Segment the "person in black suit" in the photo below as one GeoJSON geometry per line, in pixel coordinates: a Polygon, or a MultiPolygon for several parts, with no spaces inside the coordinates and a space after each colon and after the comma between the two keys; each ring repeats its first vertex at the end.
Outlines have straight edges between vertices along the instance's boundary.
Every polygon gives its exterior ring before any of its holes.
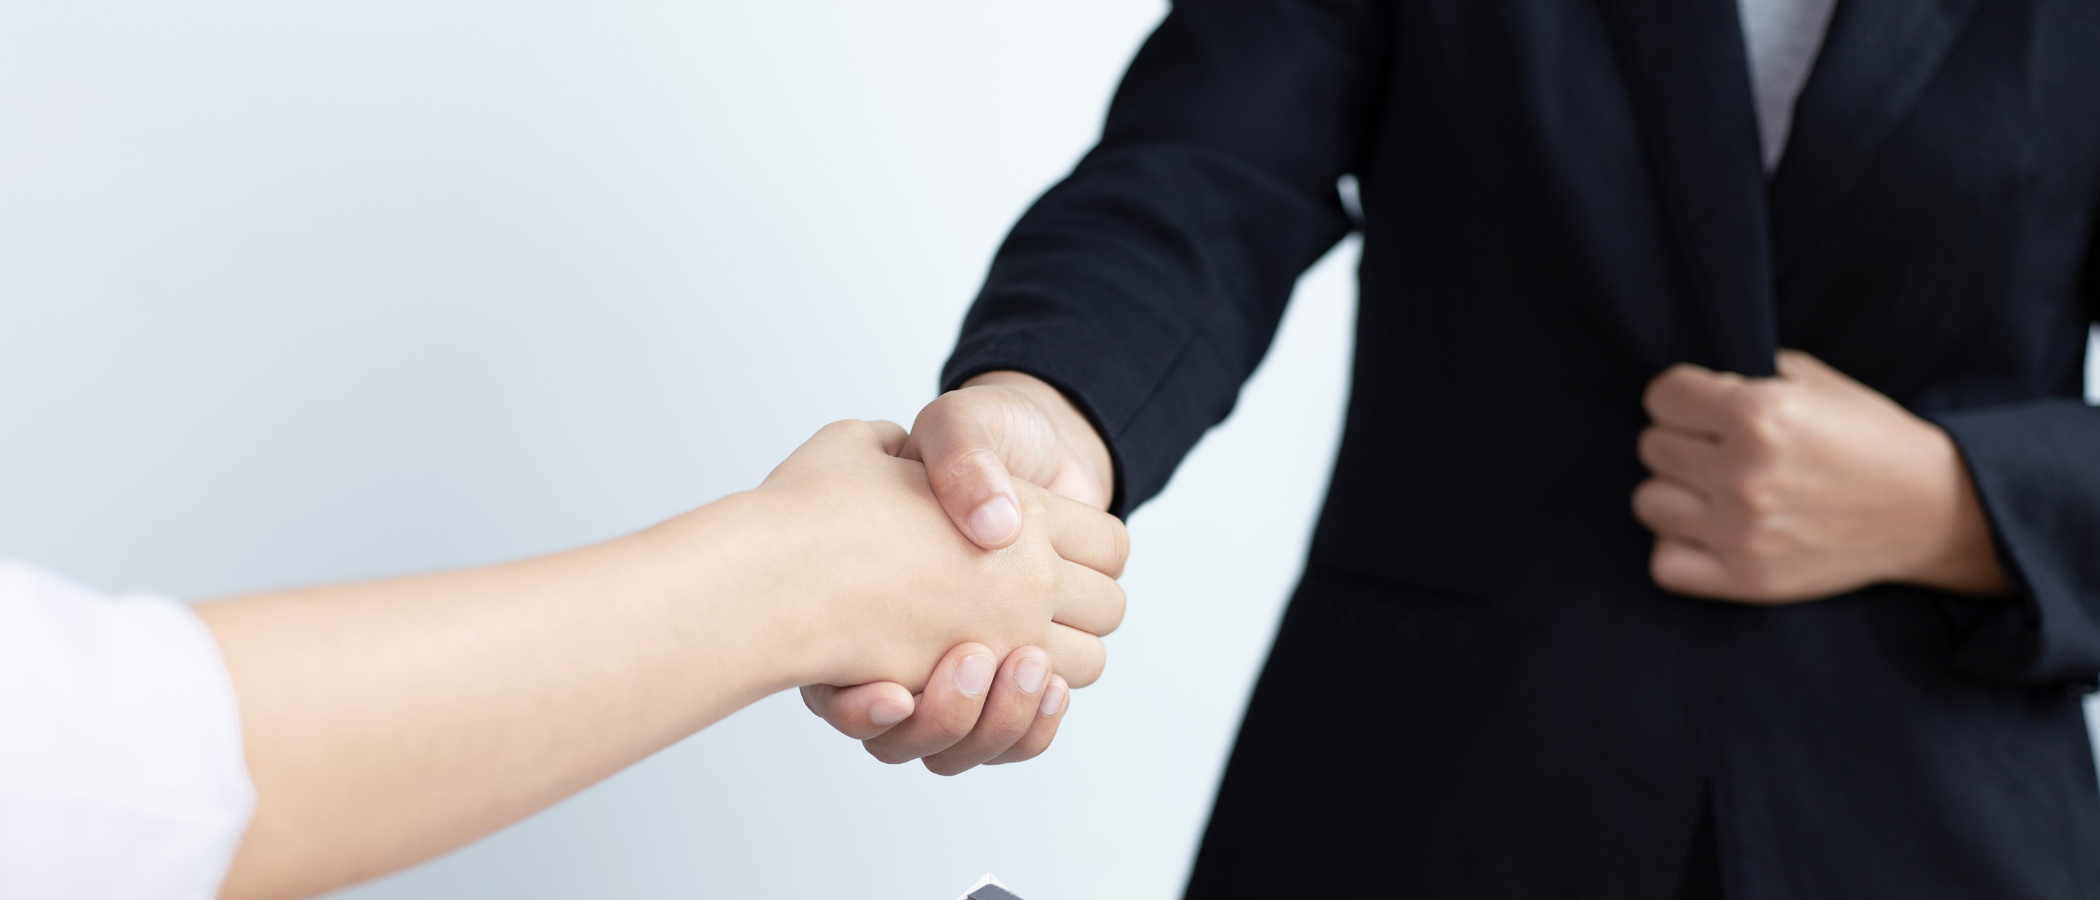
{"type": "MultiPolygon", "coordinates": [[[[1797,97],[1760,103],[1740,8],[1723,0],[1184,0],[1130,65],[1098,145],[1020,220],[998,254],[912,442],[958,528],[993,548],[1018,526],[1012,477],[1124,514],[1154,495],[1262,359],[1297,275],[1353,229],[1363,234],[1354,378],[1344,439],[1306,567],[1246,716],[1188,887],[1189,898],[1342,896],[1858,898],[2100,896],[2100,795],[2079,702],[2100,672],[2100,415],[2079,397],[2089,326],[2099,317],[2100,5],[2086,0],[1840,0],[1797,97]],[[1345,175],[1358,187],[1355,210],[1336,190],[1345,175]]],[[[885,758],[942,749],[935,741],[880,749],[885,758]]]]}

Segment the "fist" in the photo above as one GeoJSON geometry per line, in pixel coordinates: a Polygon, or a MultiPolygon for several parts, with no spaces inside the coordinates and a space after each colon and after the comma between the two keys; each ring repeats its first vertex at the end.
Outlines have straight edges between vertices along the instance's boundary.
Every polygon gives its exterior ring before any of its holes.
{"type": "Polygon", "coordinates": [[[1675,365],[1650,383],[1643,400],[1653,423],[1641,434],[1637,454],[1651,475],[1632,495],[1634,515],[1657,535],[1650,566],[1653,579],[1666,590],[1688,595],[1766,605],[1818,599],[1879,582],[1903,582],[1986,595],[2005,590],[1989,530],[1957,448],[1943,430],[1804,352],[1781,351],[1775,378],[1752,379],[1686,364],[1675,365]]]}

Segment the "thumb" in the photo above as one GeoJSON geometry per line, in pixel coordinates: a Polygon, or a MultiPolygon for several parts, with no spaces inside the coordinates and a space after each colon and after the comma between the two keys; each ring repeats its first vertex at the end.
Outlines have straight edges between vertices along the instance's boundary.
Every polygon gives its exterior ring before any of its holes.
{"type": "Polygon", "coordinates": [[[814,685],[801,687],[801,694],[807,708],[840,732],[856,740],[866,740],[880,735],[913,713],[916,703],[910,691],[895,683],[876,682],[850,687],[814,685]]]}
{"type": "Polygon", "coordinates": [[[937,399],[920,413],[901,455],[925,463],[931,490],[960,532],[984,549],[1001,549],[1017,540],[1022,530],[1021,508],[1005,458],[1011,436],[999,424],[1009,421],[1011,413],[958,391],[937,399]]]}

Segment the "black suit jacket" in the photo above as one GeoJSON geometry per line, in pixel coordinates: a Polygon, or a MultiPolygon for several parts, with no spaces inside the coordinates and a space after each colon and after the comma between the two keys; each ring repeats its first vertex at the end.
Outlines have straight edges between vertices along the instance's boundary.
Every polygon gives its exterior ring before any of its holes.
{"type": "Polygon", "coordinates": [[[2079,399],[2087,330],[2100,308],[2093,229],[2100,161],[2100,3],[2093,0],[1841,0],[1777,174],[1764,177],[1736,9],[1725,0],[1185,0],[1131,64],[1098,146],[1020,221],[999,253],[943,378],[950,387],[980,371],[1018,368],[1060,386],[1087,412],[1115,455],[1118,512],[1154,496],[1262,358],[1297,275],[1355,226],[1364,233],[1354,380],[1344,440],[1306,570],[1244,723],[1190,887],[1190,896],[1668,897],[1677,889],[1698,823],[1708,821],[1730,898],[2100,897],[2100,797],[2075,688],[2100,673],[2100,416],[2079,399]],[[1676,360],[1768,375],[1778,346],[1805,349],[1947,428],[1965,454],[2020,600],[1993,604],[1892,585],[1780,609],[1752,608],[1669,596],[1645,574],[1650,537],[1629,515],[1644,382],[1676,360]],[[1360,179],[1362,222],[1352,223],[1335,191],[1345,173],[1360,179]]]}

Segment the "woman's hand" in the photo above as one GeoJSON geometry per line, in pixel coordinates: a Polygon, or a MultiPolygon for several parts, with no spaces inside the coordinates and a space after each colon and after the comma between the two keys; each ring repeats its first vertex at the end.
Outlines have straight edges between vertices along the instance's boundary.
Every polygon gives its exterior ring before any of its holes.
{"type": "MultiPolygon", "coordinates": [[[[1033,485],[1097,511],[1108,508],[1113,494],[1113,470],[1107,447],[1083,414],[1057,388],[1020,372],[996,371],[979,375],[928,404],[917,418],[901,455],[924,462],[931,485],[957,530],[985,548],[1003,548],[1023,534],[1024,513],[1019,496],[1033,485]]],[[[941,688],[916,695],[901,685],[876,683],[843,689],[820,685],[803,688],[805,705],[840,731],[864,742],[869,752],[885,762],[898,763],[924,757],[929,770],[952,775],[976,765],[1020,761],[1037,755],[1048,745],[1068,701],[1062,680],[1037,695],[1026,678],[1008,679],[1008,672],[1031,672],[1009,659],[989,697],[941,688]],[[1024,727],[1024,710],[1033,707],[1038,718],[1024,727]]],[[[1101,572],[1119,575],[1128,544],[1118,530],[1113,552],[1093,554],[1101,572]]]]}
{"type": "Polygon", "coordinates": [[[1757,604],[1782,604],[1818,599],[1879,582],[1902,582],[1973,594],[1997,594],[2007,590],[1985,518],[1958,450],[1944,431],[1804,352],[1781,351],[1777,378],[1751,379],[1680,363],[1652,381],[1643,400],[1654,423],[1639,438],[1639,459],[1654,475],[1633,493],[1634,515],[1657,534],[1650,570],[1658,585],[1677,593],[1757,604]]]}
{"type": "MultiPolygon", "coordinates": [[[[1127,534],[1115,517],[1021,481],[1011,486],[1022,512],[1019,531],[1002,549],[985,550],[959,534],[931,490],[923,464],[900,457],[906,434],[892,423],[841,422],[825,427],[778,467],[759,488],[732,501],[760,510],[745,550],[769,558],[754,569],[778,574],[763,591],[808,619],[800,629],[819,651],[812,683],[849,685],[890,681],[917,693],[925,690],[935,665],[962,643],[975,642],[988,664],[1024,647],[1035,647],[1065,685],[1084,686],[1097,678],[1106,660],[1100,637],[1120,625],[1125,597],[1116,581],[1127,553],[1127,534]]],[[[1035,679],[1025,657],[1006,661],[1039,694],[1049,687],[1048,674],[1035,679]]],[[[966,681],[989,669],[967,653],[957,658],[966,681]]]]}
{"type": "MultiPolygon", "coordinates": [[[[1098,638],[1120,623],[1124,597],[1112,579],[1121,574],[1128,538],[1115,518],[1023,482],[1003,485],[1004,496],[1018,498],[1021,515],[998,550],[965,549],[961,556],[1027,573],[1062,573],[1028,599],[1039,606],[1061,590],[1077,593],[1062,616],[1050,615],[1041,648],[1032,644],[1007,651],[977,641],[993,639],[1000,622],[978,624],[926,675],[907,669],[912,678],[873,680],[858,676],[837,676],[801,689],[806,706],[840,731],[863,742],[873,756],[892,764],[923,758],[929,771],[953,775],[978,765],[1021,761],[1042,753],[1053,739],[1069,701],[1070,687],[1088,685],[1098,676],[1106,656],[1098,638]]],[[[874,423],[869,435],[844,422],[845,434],[821,435],[781,466],[760,490],[821,490],[808,479],[847,472],[829,457],[831,440],[844,440],[848,446],[875,438],[887,454],[903,450],[903,434],[887,423],[874,423]]],[[[931,519],[881,534],[908,541],[914,551],[957,544],[964,539],[947,519],[931,519]]],[[[932,500],[922,467],[914,462],[898,467],[920,506],[932,500]]],[[[1000,606],[986,611],[1010,615],[1021,607],[1000,606]]],[[[880,478],[854,477],[859,486],[881,482],[880,478]]],[[[886,506],[910,506],[898,501],[877,501],[886,506]]],[[[837,633],[863,633],[853,628],[833,629],[837,633]]],[[[909,593],[916,603],[930,598],[909,593]]],[[[997,586],[974,578],[968,583],[997,586]]]]}
{"type": "MultiPolygon", "coordinates": [[[[963,555],[1024,565],[1029,555],[1056,570],[1080,561],[1079,570],[1064,573],[1079,590],[1101,596],[1080,599],[1081,613],[1051,620],[1048,635],[1064,652],[1055,662],[1045,649],[1027,645],[1007,653],[973,640],[952,648],[927,677],[857,684],[848,678],[802,687],[802,703],[890,765],[922,758],[931,772],[954,775],[979,765],[1028,760],[1049,747],[1071,698],[1071,686],[1092,684],[1106,656],[1096,635],[1070,627],[1077,622],[1106,632],[1121,621],[1121,592],[1112,579],[1121,572],[1129,541],[1115,518],[1025,484],[1003,487],[1025,510],[999,550],[977,550],[963,555]],[[1051,551],[1066,556],[1043,556],[1045,538],[1051,551]],[[1101,608],[1084,614],[1087,602],[1101,608]]],[[[830,448],[813,441],[766,480],[766,489],[802,488],[801,464],[836,466],[822,455],[830,448]]],[[[963,536],[941,519],[917,543],[956,543],[963,536]]],[[[903,434],[887,424],[876,424],[876,436],[888,454],[901,450],[903,434]]],[[[906,464],[915,489],[925,484],[916,464],[906,464]]],[[[972,631],[971,637],[989,636],[989,631],[972,631]]],[[[847,441],[866,441],[862,433],[847,441]]]]}

